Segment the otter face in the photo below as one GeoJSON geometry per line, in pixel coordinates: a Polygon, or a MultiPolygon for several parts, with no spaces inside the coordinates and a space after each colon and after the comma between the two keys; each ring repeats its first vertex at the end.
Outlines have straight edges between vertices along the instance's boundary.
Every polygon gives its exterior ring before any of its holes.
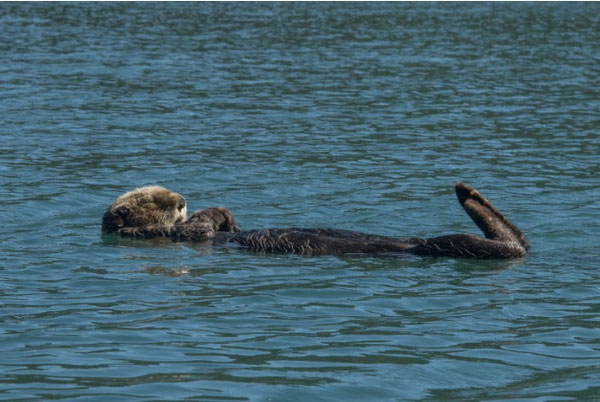
{"type": "Polygon", "coordinates": [[[185,222],[187,215],[187,211],[186,202],[183,196],[159,186],[146,186],[126,193],[116,199],[114,203],[108,208],[103,217],[102,224],[102,230],[107,233],[119,233],[126,229],[136,229],[153,226],[170,227],[185,222]]]}

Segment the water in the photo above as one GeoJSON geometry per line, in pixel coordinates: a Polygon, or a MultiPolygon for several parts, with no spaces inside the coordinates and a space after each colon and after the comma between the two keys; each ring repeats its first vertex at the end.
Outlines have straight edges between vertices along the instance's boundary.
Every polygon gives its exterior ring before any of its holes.
{"type": "Polygon", "coordinates": [[[600,252],[598,248],[600,200],[600,8],[597,3],[543,4],[284,3],[248,4],[4,3],[0,5],[0,198],[3,227],[0,248],[0,398],[7,400],[287,400],[591,400],[600,398],[600,252]],[[100,216],[116,196],[139,185],[160,184],[186,195],[190,211],[215,205],[228,206],[245,229],[279,226],[336,227],[399,236],[430,236],[455,232],[478,233],[457,203],[451,187],[458,178],[478,188],[527,233],[532,254],[515,261],[473,261],[446,259],[257,255],[233,248],[212,248],[150,241],[121,241],[100,236],[100,216]]]}

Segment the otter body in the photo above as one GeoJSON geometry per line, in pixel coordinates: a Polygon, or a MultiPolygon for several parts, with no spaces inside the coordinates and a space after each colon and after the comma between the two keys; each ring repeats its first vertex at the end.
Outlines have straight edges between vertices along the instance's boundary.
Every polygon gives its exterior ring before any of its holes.
{"type": "Polygon", "coordinates": [[[185,221],[185,200],[181,195],[157,186],[144,187],[125,194],[117,199],[104,214],[102,227],[104,232],[127,237],[149,238],[164,237],[177,241],[211,241],[215,244],[235,243],[255,252],[288,253],[311,255],[382,254],[393,253],[409,253],[422,256],[473,258],[512,258],[525,256],[529,246],[523,234],[484,197],[468,185],[458,181],[455,187],[458,200],[468,214],[483,232],[486,237],[464,234],[454,234],[430,238],[398,238],[374,235],[347,230],[290,228],[242,231],[229,210],[219,207],[197,211],[185,221]]]}

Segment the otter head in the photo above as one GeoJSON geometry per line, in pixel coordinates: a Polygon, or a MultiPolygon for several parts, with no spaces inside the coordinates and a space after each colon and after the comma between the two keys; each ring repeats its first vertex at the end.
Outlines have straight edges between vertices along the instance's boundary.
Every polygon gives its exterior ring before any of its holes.
{"type": "Polygon", "coordinates": [[[183,196],[159,186],[147,186],[128,192],[117,198],[104,214],[102,222],[102,231],[106,233],[123,233],[129,230],[134,230],[146,227],[170,227],[184,222],[187,217],[187,213],[186,202],[183,196]]]}

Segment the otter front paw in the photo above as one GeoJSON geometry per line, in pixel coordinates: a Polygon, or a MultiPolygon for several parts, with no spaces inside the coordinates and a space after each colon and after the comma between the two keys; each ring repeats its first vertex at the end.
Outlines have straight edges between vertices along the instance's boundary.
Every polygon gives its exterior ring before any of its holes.
{"type": "Polygon", "coordinates": [[[213,232],[221,231],[233,233],[237,233],[241,232],[241,229],[235,220],[232,213],[228,209],[221,207],[213,207],[194,212],[187,222],[190,224],[198,225],[212,229],[213,232]]]}
{"type": "Polygon", "coordinates": [[[122,228],[117,230],[117,234],[123,237],[138,238],[142,238],[147,239],[159,237],[167,237],[171,236],[173,230],[171,227],[150,225],[143,227],[139,228],[135,227],[128,227],[122,228]]]}

